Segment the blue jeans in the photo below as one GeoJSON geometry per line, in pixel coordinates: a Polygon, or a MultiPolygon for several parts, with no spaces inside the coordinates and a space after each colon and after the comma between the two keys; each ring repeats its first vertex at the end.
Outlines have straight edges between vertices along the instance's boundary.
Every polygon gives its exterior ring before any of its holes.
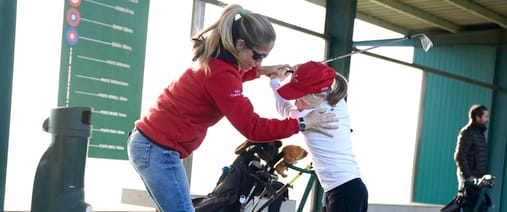
{"type": "Polygon", "coordinates": [[[129,137],[128,150],[129,160],[141,177],[145,185],[148,192],[161,212],[195,212],[192,203],[185,171],[178,152],[159,146],[151,141],[136,129],[134,129],[129,137]]]}

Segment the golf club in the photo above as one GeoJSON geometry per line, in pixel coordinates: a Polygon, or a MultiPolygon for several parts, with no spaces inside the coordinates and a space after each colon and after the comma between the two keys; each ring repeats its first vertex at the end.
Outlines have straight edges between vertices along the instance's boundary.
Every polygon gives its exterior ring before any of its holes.
{"type": "Polygon", "coordinates": [[[330,62],[348,57],[354,54],[363,52],[383,46],[410,39],[417,38],[420,40],[421,44],[422,47],[425,52],[429,51],[429,50],[433,45],[432,41],[423,33],[419,33],[419,34],[410,35],[405,37],[389,41],[379,45],[370,47],[362,50],[354,51],[348,54],[340,56],[323,61],[321,62],[325,64],[330,62]]]}
{"type": "MultiPolygon", "coordinates": [[[[325,64],[330,62],[348,57],[352,56],[354,54],[368,51],[379,47],[388,45],[410,39],[417,38],[420,40],[421,44],[422,47],[425,52],[429,51],[429,50],[433,45],[432,41],[423,33],[418,33],[420,34],[409,35],[405,37],[397,39],[386,41],[386,42],[379,45],[370,47],[365,49],[354,51],[345,55],[340,56],[322,61],[321,63],[325,64]]],[[[292,68],[288,70],[287,69],[286,73],[294,73],[294,69],[292,68]]]]}

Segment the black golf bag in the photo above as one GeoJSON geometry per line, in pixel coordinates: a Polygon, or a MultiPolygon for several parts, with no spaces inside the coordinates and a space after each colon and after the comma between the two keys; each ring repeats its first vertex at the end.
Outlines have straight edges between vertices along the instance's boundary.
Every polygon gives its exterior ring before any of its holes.
{"type": "Polygon", "coordinates": [[[480,212],[484,212],[488,211],[488,209],[492,204],[491,200],[487,192],[493,185],[493,181],[494,177],[490,175],[486,175],[481,178],[473,182],[465,182],[464,195],[462,202],[462,208],[466,211],[480,212]]]}
{"type": "MultiPolygon", "coordinates": [[[[192,199],[196,212],[231,212],[244,211],[247,206],[254,209],[257,202],[254,197],[265,196],[270,196],[284,185],[277,181],[278,176],[274,172],[273,166],[283,157],[282,153],[279,153],[279,149],[282,145],[280,141],[276,141],[267,143],[253,143],[247,140],[244,143],[237,147],[235,153],[239,155],[225,173],[220,177],[214,190],[205,197],[196,198],[192,199]]],[[[275,212],[279,211],[282,201],[288,198],[288,194],[286,193],[269,206],[269,212],[275,212]]]]}
{"type": "Polygon", "coordinates": [[[441,210],[441,212],[486,212],[491,207],[492,203],[487,191],[492,188],[493,184],[494,177],[488,174],[478,179],[474,180],[474,182],[466,181],[464,187],[463,191],[461,191],[446,205],[441,210]]]}

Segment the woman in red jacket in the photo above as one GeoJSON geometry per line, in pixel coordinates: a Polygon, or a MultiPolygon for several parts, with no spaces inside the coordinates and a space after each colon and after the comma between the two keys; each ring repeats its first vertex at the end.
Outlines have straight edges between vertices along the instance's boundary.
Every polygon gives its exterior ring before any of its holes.
{"type": "Polygon", "coordinates": [[[289,118],[282,120],[263,118],[256,114],[250,101],[242,93],[242,83],[257,78],[262,75],[283,74],[291,67],[287,65],[261,67],[261,62],[273,48],[276,34],[269,20],[264,16],[247,11],[238,5],[231,5],[226,8],[217,22],[201,32],[194,38],[194,61],[200,65],[195,69],[190,68],[164,90],[147,114],[137,121],[130,137],[128,147],[129,159],[143,180],[148,191],[160,211],[194,211],[191,201],[189,188],[184,169],[180,159],[188,157],[202,143],[208,128],[225,116],[238,131],[250,140],[258,142],[267,142],[288,137],[297,133],[301,130],[314,130],[327,134],[327,129],[338,128],[330,123],[338,120],[332,115],[319,110],[300,119],[289,118]]]}

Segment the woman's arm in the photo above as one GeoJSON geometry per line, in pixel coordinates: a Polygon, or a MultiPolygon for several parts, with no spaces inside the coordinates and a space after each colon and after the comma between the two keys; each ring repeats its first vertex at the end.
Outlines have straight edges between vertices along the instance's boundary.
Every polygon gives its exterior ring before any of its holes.
{"type": "Polygon", "coordinates": [[[267,76],[271,77],[273,76],[283,80],[286,76],[285,72],[291,68],[290,65],[286,64],[283,64],[281,65],[265,66],[257,67],[256,72],[258,76],[264,75],[267,76]]]}
{"type": "Polygon", "coordinates": [[[222,69],[222,70],[211,73],[203,83],[206,92],[210,99],[216,107],[242,135],[253,141],[270,141],[289,137],[299,132],[298,121],[295,119],[273,119],[260,117],[254,110],[253,106],[249,99],[242,94],[243,91],[241,77],[235,69],[222,69]]]}

